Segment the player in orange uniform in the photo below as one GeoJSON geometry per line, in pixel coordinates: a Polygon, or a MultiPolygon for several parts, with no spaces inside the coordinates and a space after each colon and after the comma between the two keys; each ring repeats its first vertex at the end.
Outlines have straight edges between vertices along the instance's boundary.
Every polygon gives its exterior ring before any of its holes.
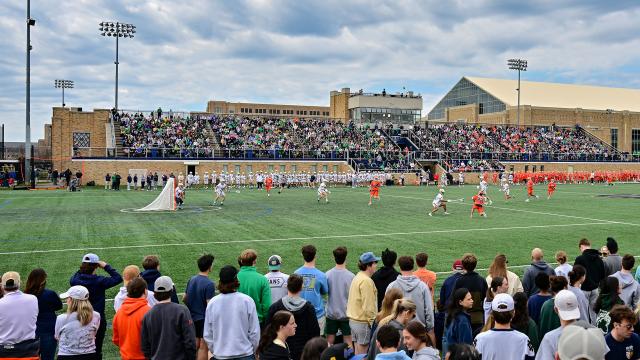
{"type": "Polygon", "coordinates": [[[548,198],[549,200],[555,191],[556,189],[556,184],[554,179],[552,177],[548,185],[548,198]]]}
{"type": "Polygon", "coordinates": [[[477,210],[480,216],[484,216],[485,217],[487,216],[485,212],[484,211],[484,205],[486,201],[485,195],[483,191],[482,190],[472,197],[473,203],[473,204],[470,217],[473,218],[473,212],[477,210]]]}
{"type": "Polygon", "coordinates": [[[266,179],[265,182],[265,187],[267,194],[267,196],[270,196],[270,192],[272,188],[273,182],[273,180],[270,174],[266,179]]]}
{"type": "Polygon", "coordinates": [[[370,200],[368,204],[369,206],[372,205],[372,201],[374,198],[379,200],[379,190],[381,186],[381,182],[378,179],[378,177],[374,177],[370,184],[369,190],[370,194],[370,200]]]}
{"type": "Polygon", "coordinates": [[[531,177],[529,177],[526,186],[527,186],[527,190],[528,198],[524,201],[529,202],[532,197],[538,198],[538,196],[534,194],[534,190],[533,188],[534,184],[531,177]]]}

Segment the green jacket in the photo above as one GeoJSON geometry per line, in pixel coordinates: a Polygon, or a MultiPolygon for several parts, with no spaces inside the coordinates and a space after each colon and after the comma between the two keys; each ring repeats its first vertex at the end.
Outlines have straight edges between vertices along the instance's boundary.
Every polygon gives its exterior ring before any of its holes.
{"type": "Polygon", "coordinates": [[[512,327],[518,331],[527,335],[536,353],[537,353],[539,347],[540,339],[538,335],[537,325],[533,319],[529,318],[528,323],[524,326],[520,327],[513,324],[512,323],[512,327]]]}
{"type": "Polygon", "coordinates": [[[561,326],[560,320],[558,314],[554,310],[554,298],[547,300],[543,305],[541,309],[539,323],[539,338],[542,339],[545,334],[561,326]]]}
{"type": "Polygon", "coordinates": [[[271,303],[271,292],[270,285],[266,277],[256,271],[256,267],[252,266],[242,266],[237,276],[240,283],[238,291],[251,297],[255,301],[259,322],[262,324],[267,317],[271,303]]]}

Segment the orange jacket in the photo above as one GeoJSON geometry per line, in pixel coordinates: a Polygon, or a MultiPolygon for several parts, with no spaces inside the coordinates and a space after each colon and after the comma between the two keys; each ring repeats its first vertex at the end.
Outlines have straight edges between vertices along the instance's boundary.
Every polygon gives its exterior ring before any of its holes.
{"type": "Polygon", "coordinates": [[[148,304],[145,296],[138,298],[131,298],[127,297],[119,309],[113,320],[113,336],[112,340],[114,344],[120,348],[120,352],[122,360],[144,360],[145,358],[141,348],[141,326],[144,315],[151,309],[148,304]]]}

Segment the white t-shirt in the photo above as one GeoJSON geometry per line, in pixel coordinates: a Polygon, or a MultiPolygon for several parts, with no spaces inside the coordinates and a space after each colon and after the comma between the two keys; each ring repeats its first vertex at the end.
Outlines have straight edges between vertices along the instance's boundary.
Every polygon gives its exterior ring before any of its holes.
{"type": "Polygon", "coordinates": [[[443,199],[443,195],[440,193],[438,193],[432,202],[433,206],[440,206],[441,203],[443,199]]]}
{"type": "Polygon", "coordinates": [[[215,191],[216,191],[217,195],[218,194],[224,195],[224,190],[226,187],[226,185],[222,183],[219,183],[216,187],[215,191]]]}
{"type": "Polygon", "coordinates": [[[96,352],[95,338],[101,320],[100,314],[94,311],[92,320],[87,325],[83,326],[77,318],[77,313],[65,314],[58,315],[56,320],[54,336],[59,342],[58,355],[71,355],[90,354],[96,352]]]}
{"type": "Polygon", "coordinates": [[[556,276],[562,276],[566,278],[569,282],[568,274],[572,269],[572,265],[566,263],[556,267],[554,271],[555,271],[556,276]]]}
{"type": "Polygon", "coordinates": [[[180,187],[176,188],[175,193],[175,197],[177,198],[181,198],[181,197],[184,192],[185,191],[179,188],[180,187]]]}
{"type": "Polygon", "coordinates": [[[501,360],[508,359],[512,360],[523,359],[527,356],[534,356],[535,352],[533,346],[526,334],[521,333],[514,329],[491,329],[491,330],[478,334],[473,342],[474,347],[482,354],[482,360],[501,360]]]}
{"type": "Polygon", "coordinates": [[[483,180],[484,181],[481,181],[479,185],[480,185],[480,190],[484,191],[485,193],[486,191],[488,186],[487,182],[483,180]]]}

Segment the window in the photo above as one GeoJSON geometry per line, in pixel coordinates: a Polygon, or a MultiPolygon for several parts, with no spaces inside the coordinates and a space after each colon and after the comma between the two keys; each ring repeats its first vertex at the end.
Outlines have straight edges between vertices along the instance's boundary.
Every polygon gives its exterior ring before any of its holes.
{"type": "Polygon", "coordinates": [[[246,165],[246,167],[245,168],[247,173],[252,173],[252,165],[246,165]]]}
{"type": "Polygon", "coordinates": [[[636,155],[640,155],[640,129],[632,129],[632,154],[636,155]]]}
{"type": "Polygon", "coordinates": [[[338,173],[339,167],[338,165],[333,165],[333,171],[334,173],[338,173]]]}
{"type": "Polygon", "coordinates": [[[544,165],[540,165],[540,172],[544,172],[544,165]]]}
{"type": "Polygon", "coordinates": [[[291,165],[291,171],[295,173],[296,171],[297,173],[297,165],[291,165]]]}
{"type": "Polygon", "coordinates": [[[322,167],[324,173],[325,171],[325,174],[328,170],[328,165],[323,165],[322,167]]]}
{"type": "Polygon", "coordinates": [[[228,173],[228,165],[224,164],[226,165],[223,165],[223,171],[224,173],[228,173]]]}
{"type": "Polygon", "coordinates": [[[281,173],[285,173],[286,171],[286,165],[280,165],[280,171],[281,173]]]}
{"type": "Polygon", "coordinates": [[[90,146],[90,133],[82,132],[74,132],[73,135],[73,147],[76,148],[89,148],[90,146]]]}
{"type": "Polygon", "coordinates": [[[317,165],[311,165],[311,173],[313,174],[317,173],[317,165]]]}
{"type": "Polygon", "coordinates": [[[616,128],[611,128],[610,130],[611,146],[615,148],[617,151],[618,145],[618,129],[616,128]]]}
{"type": "Polygon", "coordinates": [[[240,174],[241,172],[241,166],[239,165],[235,165],[235,174],[240,174]]]}
{"type": "Polygon", "coordinates": [[[268,165],[268,171],[269,173],[273,173],[274,171],[274,166],[275,165],[272,164],[268,165]]]}

